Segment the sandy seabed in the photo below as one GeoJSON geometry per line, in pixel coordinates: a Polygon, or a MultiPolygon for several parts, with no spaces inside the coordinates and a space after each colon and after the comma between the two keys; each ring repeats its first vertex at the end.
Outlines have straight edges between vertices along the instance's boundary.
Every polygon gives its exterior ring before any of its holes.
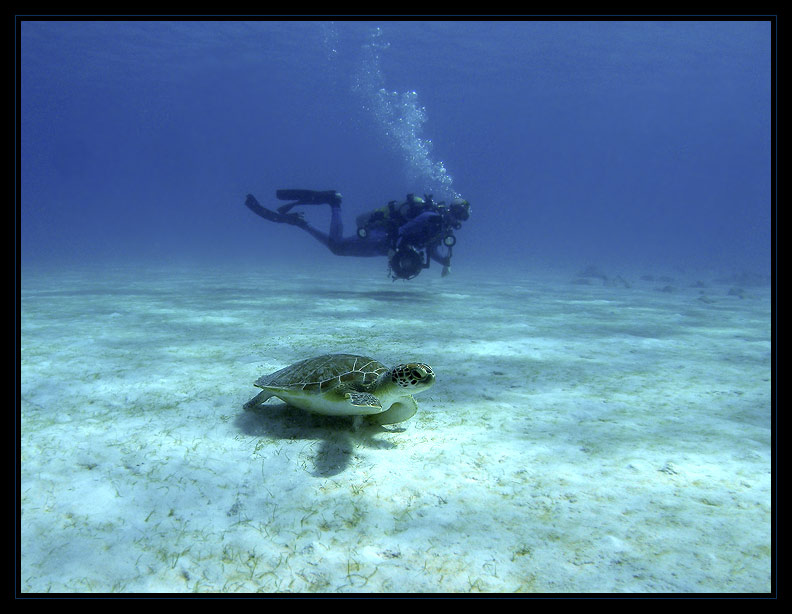
{"type": "Polygon", "coordinates": [[[110,266],[23,269],[21,302],[21,590],[25,592],[514,592],[761,593],[771,590],[771,286],[755,276],[649,272],[629,276],[589,269],[581,274],[456,270],[445,279],[434,268],[409,282],[391,282],[372,264],[350,269],[339,263],[331,270],[256,270],[250,267],[110,266]],[[310,415],[274,399],[257,411],[243,411],[257,377],[301,359],[330,352],[362,353],[392,365],[413,359],[429,363],[438,375],[435,387],[416,396],[420,412],[401,425],[355,427],[352,418],[310,415]]]}

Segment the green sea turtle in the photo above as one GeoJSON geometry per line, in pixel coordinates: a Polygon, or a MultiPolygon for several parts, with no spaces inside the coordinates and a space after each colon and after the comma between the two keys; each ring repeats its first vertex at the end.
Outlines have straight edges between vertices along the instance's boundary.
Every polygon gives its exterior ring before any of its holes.
{"type": "Polygon", "coordinates": [[[417,410],[417,404],[411,394],[428,389],[435,382],[435,375],[428,365],[421,363],[408,363],[389,368],[373,358],[349,354],[329,354],[300,361],[273,373],[261,377],[253,384],[263,390],[244,405],[245,409],[253,409],[274,396],[295,407],[316,413],[328,415],[367,415],[370,421],[380,424],[391,424],[409,419],[417,410]]]}

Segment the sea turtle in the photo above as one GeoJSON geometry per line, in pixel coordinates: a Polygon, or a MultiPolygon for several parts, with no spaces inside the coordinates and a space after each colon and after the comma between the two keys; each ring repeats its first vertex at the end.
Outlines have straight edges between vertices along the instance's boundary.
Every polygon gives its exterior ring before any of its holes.
{"type": "Polygon", "coordinates": [[[380,424],[391,424],[406,420],[417,412],[417,404],[411,394],[428,389],[435,382],[435,375],[428,365],[421,363],[408,363],[389,368],[373,358],[349,354],[328,354],[300,361],[273,373],[261,377],[253,384],[263,390],[244,405],[245,409],[253,409],[274,396],[295,407],[316,413],[328,415],[367,415],[370,421],[380,424]]]}

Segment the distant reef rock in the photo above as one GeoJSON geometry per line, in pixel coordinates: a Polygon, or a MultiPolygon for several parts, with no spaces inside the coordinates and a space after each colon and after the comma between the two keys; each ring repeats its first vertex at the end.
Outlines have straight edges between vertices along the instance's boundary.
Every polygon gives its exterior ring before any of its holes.
{"type": "Polygon", "coordinates": [[[621,287],[630,288],[632,284],[620,275],[610,277],[595,265],[589,265],[578,273],[576,278],[572,282],[573,284],[584,285],[591,285],[593,279],[597,279],[601,280],[603,285],[609,287],[621,287]]]}
{"type": "Polygon", "coordinates": [[[769,275],[746,272],[734,273],[732,275],[716,279],[717,283],[727,284],[739,287],[752,287],[765,286],[770,283],[771,279],[769,275]]]}
{"type": "Polygon", "coordinates": [[[587,278],[598,278],[603,280],[603,281],[608,279],[606,274],[600,270],[596,265],[590,265],[578,273],[578,277],[587,278]]]}

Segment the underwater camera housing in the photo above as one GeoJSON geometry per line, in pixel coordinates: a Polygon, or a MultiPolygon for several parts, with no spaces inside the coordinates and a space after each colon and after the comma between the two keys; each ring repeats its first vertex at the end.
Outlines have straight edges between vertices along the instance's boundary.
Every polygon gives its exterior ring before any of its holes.
{"type": "Polygon", "coordinates": [[[405,246],[399,248],[390,255],[389,262],[390,274],[393,279],[403,279],[408,280],[413,278],[420,274],[421,270],[428,267],[428,255],[425,256],[423,253],[413,246],[405,246]]]}

